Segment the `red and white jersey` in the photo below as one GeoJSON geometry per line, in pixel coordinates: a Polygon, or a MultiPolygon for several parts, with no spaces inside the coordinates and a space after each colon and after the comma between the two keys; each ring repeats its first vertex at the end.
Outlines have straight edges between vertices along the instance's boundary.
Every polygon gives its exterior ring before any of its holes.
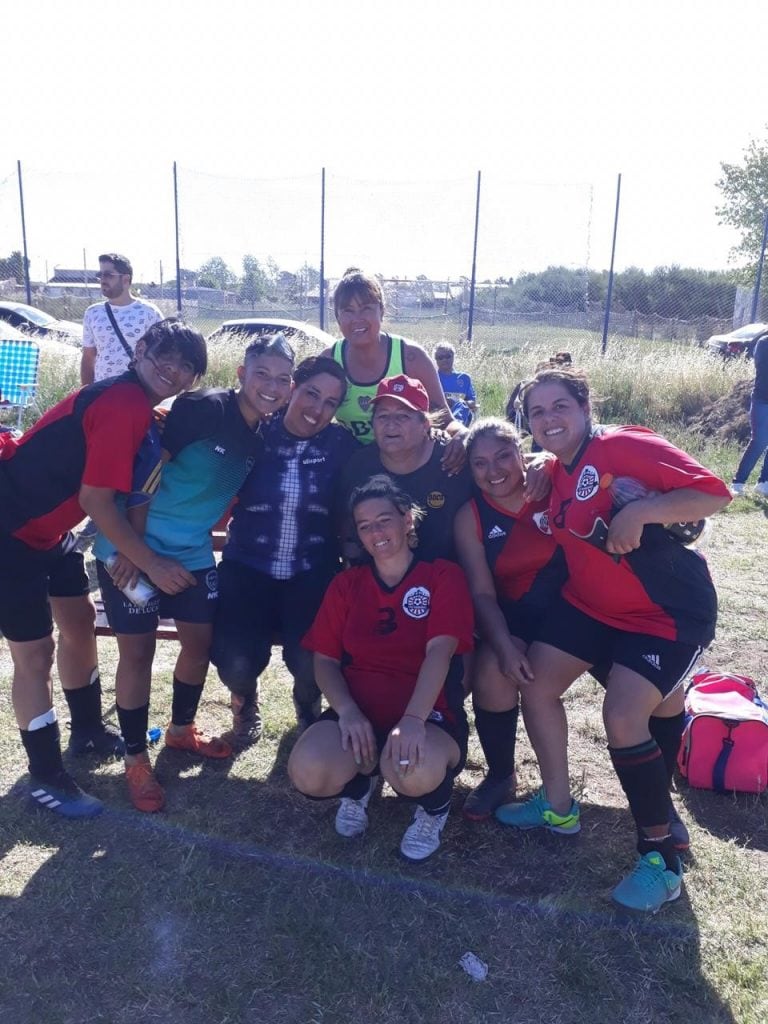
{"type": "Polygon", "coordinates": [[[608,525],[616,511],[609,489],[616,477],[634,477],[650,491],[665,493],[675,489],[688,488],[723,497],[729,493],[725,484],[701,464],[654,432],[640,426],[597,427],[569,467],[557,462],[553,470],[549,524],[566,557],[569,575],[562,594],[570,603],[599,621],[626,631],[644,633],[686,643],[707,645],[713,637],[717,614],[716,595],[703,556],[674,539],[661,525],[646,525],[639,549],[617,560],[583,537],[590,535],[599,516],[608,525]]]}
{"type": "MultiPolygon", "coordinates": [[[[352,697],[376,729],[389,730],[400,720],[410,699],[425,657],[427,643],[435,637],[448,636],[457,638],[456,656],[469,651],[473,648],[473,608],[467,582],[459,565],[438,558],[433,563],[415,560],[401,582],[390,588],[380,580],[372,566],[367,565],[346,570],[332,580],[313,624],[303,640],[304,647],[339,661],[352,697]]],[[[433,709],[452,721],[452,702],[443,686],[433,709]]]]}

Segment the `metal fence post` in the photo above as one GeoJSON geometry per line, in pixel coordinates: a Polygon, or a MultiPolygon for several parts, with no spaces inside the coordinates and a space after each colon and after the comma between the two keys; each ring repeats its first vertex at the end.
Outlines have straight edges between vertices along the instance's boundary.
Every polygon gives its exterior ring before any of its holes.
{"type": "Polygon", "coordinates": [[[324,166],[321,173],[321,219],[320,242],[320,269],[319,304],[319,325],[321,329],[325,329],[325,225],[326,171],[324,166]]]}
{"type": "Polygon", "coordinates": [[[180,316],[182,311],[181,280],[179,230],[178,192],[177,175],[177,164],[175,160],[173,162],[173,181],[174,203],[175,229],[176,280],[176,290],[177,310],[180,316]]]}
{"type": "Polygon", "coordinates": [[[476,283],[476,265],[478,238],[480,202],[481,176],[481,171],[478,171],[477,178],[476,204],[475,217],[473,251],[468,316],[467,339],[468,344],[472,342],[475,293],[476,283]]]}
{"type": "Polygon", "coordinates": [[[768,240],[768,210],[764,210],[764,223],[761,249],[758,264],[756,280],[752,303],[750,322],[753,323],[757,320],[762,273],[766,247],[768,240]]]}
{"type": "Polygon", "coordinates": [[[27,303],[31,306],[31,290],[27,244],[24,201],[21,162],[17,159],[17,169],[19,189],[23,248],[23,269],[27,303]]]}
{"type": "Polygon", "coordinates": [[[614,276],[614,264],[621,190],[621,172],[618,175],[614,223],[610,265],[603,330],[601,353],[605,355],[607,348],[607,341],[614,276]]]}

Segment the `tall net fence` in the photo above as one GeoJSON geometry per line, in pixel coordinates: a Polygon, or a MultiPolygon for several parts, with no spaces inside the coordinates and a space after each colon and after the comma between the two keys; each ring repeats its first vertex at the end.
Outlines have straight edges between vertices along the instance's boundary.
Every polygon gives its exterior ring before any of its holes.
{"type": "MultiPolygon", "coordinates": [[[[136,290],[169,313],[177,310],[207,334],[225,319],[256,316],[291,318],[335,329],[331,298],[334,283],[349,265],[358,266],[382,278],[389,321],[398,331],[425,342],[468,339],[484,345],[512,349],[534,340],[551,339],[553,348],[566,349],[570,339],[600,341],[604,327],[616,194],[616,178],[584,182],[531,182],[509,174],[483,173],[480,181],[475,283],[471,289],[478,192],[476,175],[441,180],[384,182],[313,170],[282,178],[210,175],[191,168],[115,163],[74,173],[22,166],[32,305],[75,322],[100,294],[95,274],[99,252],[121,251],[133,259],[136,290]],[[176,259],[176,212],[178,208],[178,274],[176,259]]],[[[752,311],[752,294],[725,272],[675,267],[665,243],[679,196],[663,196],[658,180],[624,184],[619,220],[609,335],[696,342],[748,320],[752,311]]],[[[0,166],[0,301],[28,301],[23,273],[19,181],[15,164],[0,166]]],[[[697,207],[691,218],[713,219],[713,210],[697,207]]],[[[757,319],[768,317],[765,299],[757,307],[757,319]]]]}

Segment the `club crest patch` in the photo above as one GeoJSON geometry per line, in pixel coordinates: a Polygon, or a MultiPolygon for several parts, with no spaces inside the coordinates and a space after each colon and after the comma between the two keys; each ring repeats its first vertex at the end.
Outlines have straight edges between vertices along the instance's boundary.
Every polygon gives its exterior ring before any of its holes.
{"type": "Polygon", "coordinates": [[[420,619],[425,617],[429,614],[431,594],[425,587],[413,587],[408,590],[403,597],[402,606],[404,612],[410,617],[416,619],[420,619]]]}
{"type": "Polygon", "coordinates": [[[598,491],[600,487],[599,475],[595,467],[591,465],[587,465],[583,467],[576,486],[575,496],[577,501],[586,501],[592,498],[598,491]]]}
{"type": "Polygon", "coordinates": [[[540,532],[546,535],[551,535],[552,533],[549,523],[549,516],[548,511],[542,511],[533,514],[532,518],[540,532]]]}
{"type": "Polygon", "coordinates": [[[372,396],[368,395],[360,395],[357,400],[360,408],[363,412],[368,412],[371,406],[372,396]]]}
{"type": "Polygon", "coordinates": [[[393,392],[398,393],[402,393],[405,389],[405,385],[401,382],[396,382],[392,387],[393,392]]]}
{"type": "Polygon", "coordinates": [[[427,496],[427,504],[430,508],[439,509],[444,506],[446,499],[444,494],[439,491],[431,491],[427,496]]]}
{"type": "Polygon", "coordinates": [[[218,589],[218,574],[216,569],[212,569],[206,574],[205,581],[208,590],[213,593],[217,593],[218,589]]]}

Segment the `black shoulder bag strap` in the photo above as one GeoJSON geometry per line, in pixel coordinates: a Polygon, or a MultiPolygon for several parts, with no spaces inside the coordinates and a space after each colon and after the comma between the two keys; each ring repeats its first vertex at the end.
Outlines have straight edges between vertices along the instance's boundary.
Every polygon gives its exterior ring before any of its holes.
{"type": "Polygon", "coordinates": [[[110,305],[109,302],[104,302],[105,309],[114,331],[130,360],[134,358],[134,353],[125,339],[118,325],[110,305]]]}

